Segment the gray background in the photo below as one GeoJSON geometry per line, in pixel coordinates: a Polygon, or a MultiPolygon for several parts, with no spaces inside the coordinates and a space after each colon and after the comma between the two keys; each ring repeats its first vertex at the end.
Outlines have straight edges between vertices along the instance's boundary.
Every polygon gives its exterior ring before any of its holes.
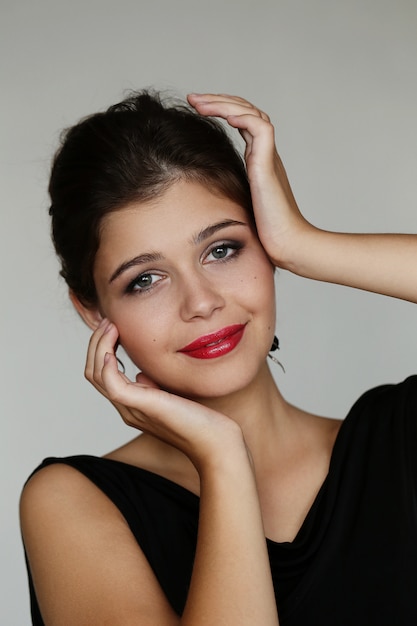
{"type": "MultiPolygon", "coordinates": [[[[417,3],[413,0],[209,0],[155,0],[151,2],[96,0],[2,0],[0,7],[1,109],[1,377],[1,566],[2,594],[0,624],[18,626],[29,623],[28,597],[17,515],[19,491],[27,475],[45,456],[84,453],[102,454],[134,436],[106,403],[83,379],[84,353],[89,334],[70,307],[49,240],[46,187],[50,158],[57,144],[59,130],[83,116],[119,100],[126,90],[152,85],[182,94],[191,91],[229,92],[245,96],[270,114],[276,124],[278,145],[302,210],[313,223],[330,230],[416,232],[417,110],[417,3]]],[[[344,416],[361,391],[383,382],[395,382],[416,371],[416,310],[409,304],[336,286],[314,283],[280,272],[278,278],[278,328],[286,374],[275,368],[277,380],[287,398],[300,406],[332,417],[344,416]]]]}

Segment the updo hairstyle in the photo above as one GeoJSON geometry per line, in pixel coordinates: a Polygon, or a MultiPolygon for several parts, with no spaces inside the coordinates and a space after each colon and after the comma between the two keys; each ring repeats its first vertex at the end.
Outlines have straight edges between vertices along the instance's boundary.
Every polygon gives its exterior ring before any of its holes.
{"type": "Polygon", "coordinates": [[[239,204],[252,214],[251,198],[244,162],[220,122],[200,116],[184,102],[163,100],[159,94],[142,90],[106,110],[88,117],[63,133],[60,146],[53,160],[49,189],[51,204],[49,212],[52,219],[52,237],[56,252],[61,262],[61,274],[72,291],[85,306],[92,307],[98,303],[93,277],[94,262],[99,243],[101,222],[106,215],[132,203],[150,200],[163,194],[172,183],[181,180],[196,181],[239,204]]]}

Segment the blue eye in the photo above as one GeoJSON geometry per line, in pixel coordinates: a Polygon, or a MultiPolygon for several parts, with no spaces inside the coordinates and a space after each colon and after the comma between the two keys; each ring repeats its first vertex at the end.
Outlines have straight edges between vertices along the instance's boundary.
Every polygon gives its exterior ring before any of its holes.
{"type": "Polygon", "coordinates": [[[127,293],[139,293],[147,291],[153,288],[156,283],[160,281],[163,277],[157,274],[147,273],[143,273],[138,276],[129,283],[126,289],[127,293]]]}
{"type": "Polygon", "coordinates": [[[219,246],[212,250],[211,254],[212,254],[214,258],[219,259],[226,258],[228,255],[229,248],[226,246],[219,246]]]}
{"type": "Polygon", "coordinates": [[[220,261],[227,260],[234,257],[239,253],[242,248],[241,244],[236,242],[232,243],[230,242],[228,243],[224,243],[218,244],[211,248],[206,258],[212,260],[208,258],[211,257],[216,261],[220,261]]]}

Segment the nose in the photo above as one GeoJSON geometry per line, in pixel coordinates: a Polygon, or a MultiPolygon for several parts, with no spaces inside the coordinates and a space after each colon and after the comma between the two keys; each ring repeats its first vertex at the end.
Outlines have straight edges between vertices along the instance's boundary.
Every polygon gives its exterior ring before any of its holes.
{"type": "Polygon", "coordinates": [[[215,311],[223,308],[225,304],[224,299],[217,287],[209,278],[197,272],[192,277],[188,275],[187,279],[183,280],[179,286],[181,297],[180,315],[183,320],[188,321],[194,318],[209,318],[215,311]]]}

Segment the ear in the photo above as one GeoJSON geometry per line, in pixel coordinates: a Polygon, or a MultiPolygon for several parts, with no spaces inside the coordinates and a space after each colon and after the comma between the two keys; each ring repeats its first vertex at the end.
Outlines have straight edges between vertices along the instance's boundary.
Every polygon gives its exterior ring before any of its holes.
{"type": "Polygon", "coordinates": [[[82,303],[72,290],[69,290],[69,297],[74,307],[80,316],[90,329],[95,330],[103,319],[103,317],[98,308],[99,307],[88,307],[82,303]]]}

